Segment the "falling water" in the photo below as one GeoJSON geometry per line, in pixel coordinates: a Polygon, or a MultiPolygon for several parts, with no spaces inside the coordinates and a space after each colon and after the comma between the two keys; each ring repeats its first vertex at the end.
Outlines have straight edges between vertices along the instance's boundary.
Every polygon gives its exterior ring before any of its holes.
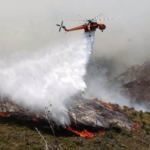
{"type": "Polygon", "coordinates": [[[53,108],[53,116],[58,123],[62,123],[69,124],[69,118],[67,112],[67,105],[73,101],[72,96],[82,91],[87,87],[83,79],[86,72],[86,66],[92,51],[92,47],[93,45],[95,32],[91,32],[91,37],[89,37],[89,33],[86,33],[75,38],[69,40],[65,40],[62,44],[58,44],[54,47],[50,47],[32,52],[18,52],[12,55],[6,56],[0,59],[0,93],[8,97],[15,103],[20,105],[33,111],[43,111],[48,102],[51,101],[53,108]]]}

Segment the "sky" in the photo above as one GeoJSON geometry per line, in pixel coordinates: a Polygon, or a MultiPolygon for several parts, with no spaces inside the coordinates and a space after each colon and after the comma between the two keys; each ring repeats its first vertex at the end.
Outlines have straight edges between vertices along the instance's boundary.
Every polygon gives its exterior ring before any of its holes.
{"type": "Polygon", "coordinates": [[[58,28],[55,23],[61,23],[62,20],[64,20],[64,24],[67,28],[71,28],[83,24],[83,22],[73,21],[74,20],[81,19],[77,16],[80,15],[86,18],[92,18],[103,13],[102,18],[112,17],[114,20],[104,21],[106,29],[103,33],[97,29],[93,51],[92,55],[92,59],[97,59],[114,60],[114,71],[117,73],[115,74],[123,72],[127,68],[133,65],[141,63],[150,59],[150,46],[149,42],[150,36],[150,32],[149,28],[150,24],[150,16],[149,18],[150,11],[149,7],[150,5],[150,1],[146,0],[142,1],[132,0],[125,0],[127,1],[119,0],[104,0],[106,1],[98,0],[89,1],[83,0],[78,0],[74,1],[66,0],[54,0],[56,1],[48,0],[4,0],[0,0],[0,52],[1,56],[6,55],[15,51],[26,51],[30,53],[30,51],[35,51],[51,45],[59,44],[59,41],[71,38],[75,36],[84,32],[85,31],[80,31],[72,32],[65,34],[65,31],[58,32],[58,28]]]}

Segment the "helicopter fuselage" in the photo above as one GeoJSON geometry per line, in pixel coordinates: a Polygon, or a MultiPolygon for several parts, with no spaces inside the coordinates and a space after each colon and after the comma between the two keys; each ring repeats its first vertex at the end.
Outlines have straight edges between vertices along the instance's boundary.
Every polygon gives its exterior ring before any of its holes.
{"type": "Polygon", "coordinates": [[[106,27],[107,26],[102,23],[91,22],[93,23],[88,23],[81,26],[75,27],[76,28],[66,29],[66,27],[64,26],[61,27],[65,29],[64,30],[68,32],[77,30],[84,29],[85,32],[88,32],[96,30],[98,28],[103,31],[106,27]]]}
{"type": "Polygon", "coordinates": [[[98,28],[103,31],[106,27],[107,26],[102,23],[92,23],[90,24],[85,24],[84,27],[85,32],[87,32],[94,31],[98,28]]]}

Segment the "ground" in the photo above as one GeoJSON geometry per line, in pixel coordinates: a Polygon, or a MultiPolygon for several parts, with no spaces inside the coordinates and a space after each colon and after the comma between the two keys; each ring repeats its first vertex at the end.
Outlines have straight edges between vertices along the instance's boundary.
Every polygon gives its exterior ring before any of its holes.
{"type": "MultiPolygon", "coordinates": [[[[134,131],[127,131],[117,126],[112,126],[110,130],[105,133],[107,134],[99,136],[101,135],[99,135],[93,138],[89,139],[85,139],[66,130],[62,130],[55,129],[56,138],[53,134],[52,135],[51,129],[46,125],[45,124],[32,121],[21,120],[14,118],[10,118],[0,117],[0,150],[41,150],[45,149],[45,145],[44,141],[36,131],[35,128],[36,127],[46,139],[48,143],[52,146],[56,146],[56,145],[60,148],[58,149],[69,150],[118,150],[122,149],[127,150],[150,150],[150,113],[146,112],[144,113],[141,111],[137,111],[132,108],[124,107],[124,110],[127,115],[130,118],[140,126],[134,131]]],[[[50,149],[54,149],[54,147],[50,149]]]]}

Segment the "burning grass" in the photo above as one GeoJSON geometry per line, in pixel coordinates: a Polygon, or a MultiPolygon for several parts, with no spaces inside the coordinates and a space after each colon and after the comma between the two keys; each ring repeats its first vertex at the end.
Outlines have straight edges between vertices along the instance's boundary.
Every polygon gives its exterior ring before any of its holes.
{"type": "Polygon", "coordinates": [[[96,133],[97,132],[93,133],[95,132],[90,132],[85,129],[82,131],[73,130],[71,127],[72,126],[67,126],[67,130],[72,132],[84,138],[88,138],[86,139],[92,138],[98,135],[99,134],[100,135],[104,135],[105,133],[105,131],[99,131],[96,133]]]}
{"type": "Polygon", "coordinates": [[[5,117],[10,117],[10,114],[8,113],[0,113],[0,116],[5,117]]]}
{"type": "Polygon", "coordinates": [[[13,114],[9,113],[4,113],[0,112],[0,117],[15,117],[19,119],[20,120],[33,121],[38,122],[36,121],[40,121],[40,118],[39,120],[33,117],[28,118],[28,116],[24,116],[18,115],[11,113],[13,114]]]}
{"type": "Polygon", "coordinates": [[[102,104],[109,108],[113,110],[116,110],[115,107],[114,107],[107,103],[103,101],[101,101],[102,104]]]}

